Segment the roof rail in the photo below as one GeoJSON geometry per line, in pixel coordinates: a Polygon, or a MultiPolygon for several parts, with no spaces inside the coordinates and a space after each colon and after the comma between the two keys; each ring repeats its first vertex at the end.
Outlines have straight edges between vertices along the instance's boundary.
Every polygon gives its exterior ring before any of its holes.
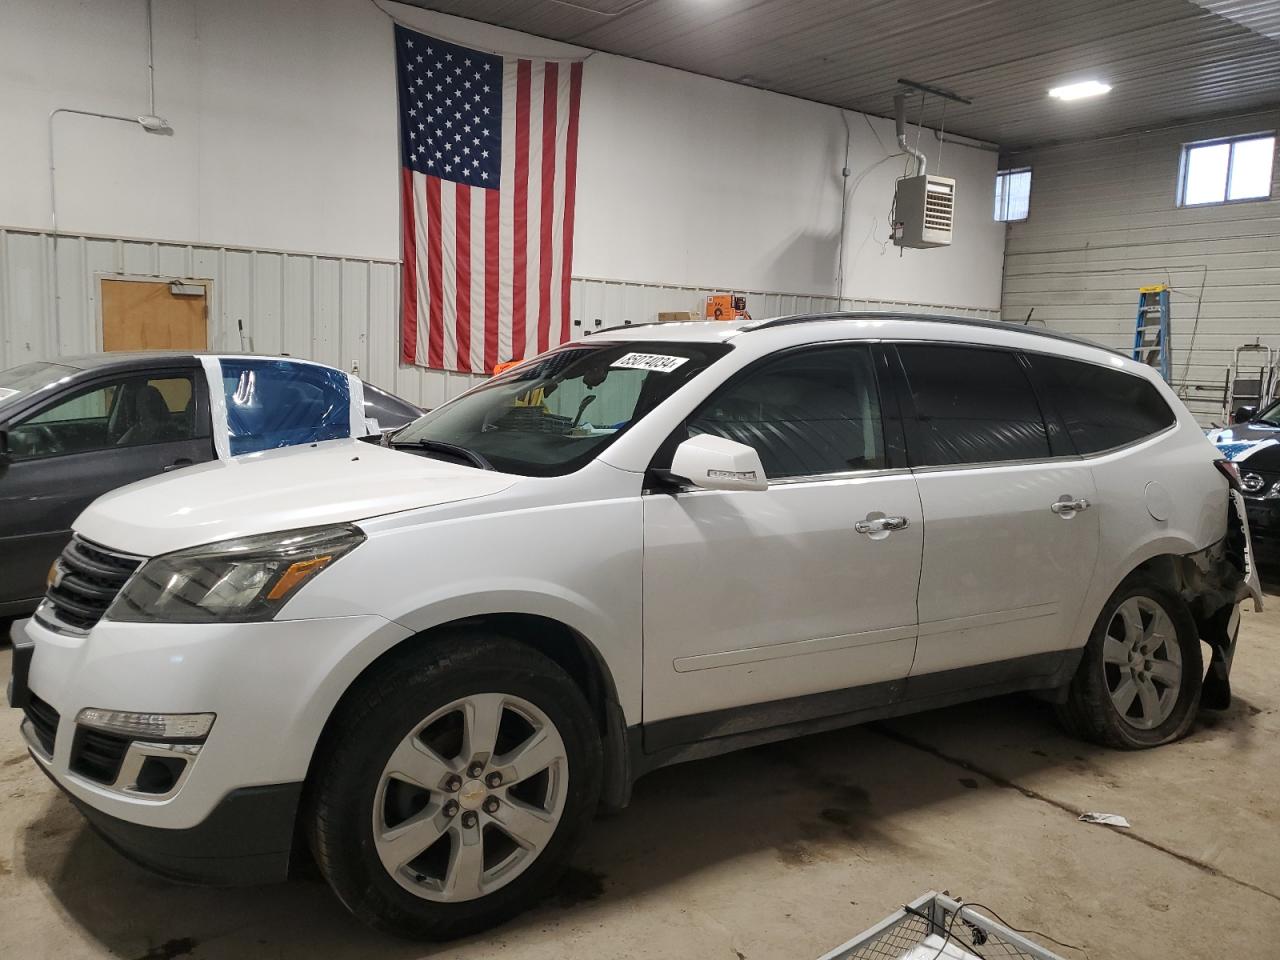
{"type": "Polygon", "coordinates": [[[836,312],[817,314],[802,314],[764,319],[750,323],[742,328],[743,333],[802,323],[885,318],[903,322],[945,323],[989,329],[1011,330],[1043,338],[1089,346],[1122,356],[1127,356],[1120,351],[1081,337],[1001,320],[950,315],[910,314],[885,311],[865,311],[861,312],[836,312]]]}

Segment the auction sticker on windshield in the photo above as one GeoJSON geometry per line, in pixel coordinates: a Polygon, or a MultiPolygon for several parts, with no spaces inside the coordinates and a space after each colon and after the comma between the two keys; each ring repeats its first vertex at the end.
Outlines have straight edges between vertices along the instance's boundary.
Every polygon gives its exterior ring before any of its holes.
{"type": "Polygon", "coordinates": [[[615,368],[638,369],[664,373],[673,371],[688,361],[687,357],[632,352],[625,355],[609,365],[615,368]]]}

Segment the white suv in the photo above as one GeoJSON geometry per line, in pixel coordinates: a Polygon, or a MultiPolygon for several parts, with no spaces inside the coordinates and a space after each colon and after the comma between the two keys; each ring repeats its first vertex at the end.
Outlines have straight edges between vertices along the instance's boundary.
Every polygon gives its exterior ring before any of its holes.
{"type": "Polygon", "coordinates": [[[16,641],[12,693],[33,757],[115,847],[169,876],[226,882],[282,879],[308,846],[341,901],[364,921],[401,934],[444,938],[508,918],[544,893],[597,805],[624,806],[635,778],[656,767],[770,740],[1012,691],[1042,691],[1079,735],[1121,748],[1152,747],[1183,735],[1199,705],[1225,707],[1241,599],[1257,590],[1240,500],[1229,471],[1182,404],[1151,369],[1082,342],[999,324],[879,314],[617,327],[522,363],[407,426],[387,448],[344,439],[202,465],[106,494],[78,518],[75,538],[51,572],[48,597],[16,641]],[[1213,650],[1206,677],[1200,640],[1213,650]]]}

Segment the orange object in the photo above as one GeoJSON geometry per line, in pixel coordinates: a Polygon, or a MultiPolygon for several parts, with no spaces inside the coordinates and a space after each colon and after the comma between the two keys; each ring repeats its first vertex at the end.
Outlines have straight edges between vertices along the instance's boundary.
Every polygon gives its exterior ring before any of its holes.
{"type": "Polygon", "coordinates": [[[705,319],[722,320],[730,320],[734,318],[733,303],[732,295],[722,295],[707,296],[705,314],[705,319]]]}
{"type": "Polygon", "coordinates": [[[746,311],[746,297],[727,294],[720,294],[707,297],[705,312],[705,318],[711,320],[718,320],[751,319],[746,311]]]}
{"type": "Polygon", "coordinates": [[[292,563],[281,576],[267,596],[267,600],[278,600],[288,595],[296,586],[324,568],[332,559],[332,555],[325,555],[311,559],[292,563]]]}
{"type": "Polygon", "coordinates": [[[512,360],[496,363],[491,374],[495,376],[506,370],[519,364],[522,361],[516,360],[512,360]]]}

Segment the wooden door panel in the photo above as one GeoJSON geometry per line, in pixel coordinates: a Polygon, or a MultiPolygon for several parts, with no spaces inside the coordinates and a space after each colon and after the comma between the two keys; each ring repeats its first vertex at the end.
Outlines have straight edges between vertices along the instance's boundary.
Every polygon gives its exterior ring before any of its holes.
{"type": "Polygon", "coordinates": [[[103,334],[103,350],[108,351],[158,350],[208,350],[206,296],[178,296],[173,294],[167,281],[140,281],[104,279],[100,281],[103,334]]]}

